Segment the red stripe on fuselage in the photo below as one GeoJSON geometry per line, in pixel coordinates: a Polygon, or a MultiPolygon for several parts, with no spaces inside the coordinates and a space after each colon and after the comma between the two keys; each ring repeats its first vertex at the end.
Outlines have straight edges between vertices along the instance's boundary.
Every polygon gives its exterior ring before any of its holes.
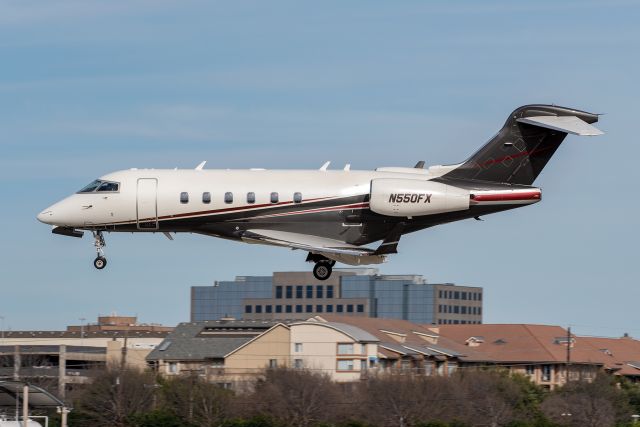
{"type": "Polygon", "coordinates": [[[541,191],[531,191],[529,192],[515,192],[505,193],[483,194],[477,194],[473,195],[472,200],[476,202],[501,201],[516,201],[535,200],[539,200],[541,197],[541,191]]]}

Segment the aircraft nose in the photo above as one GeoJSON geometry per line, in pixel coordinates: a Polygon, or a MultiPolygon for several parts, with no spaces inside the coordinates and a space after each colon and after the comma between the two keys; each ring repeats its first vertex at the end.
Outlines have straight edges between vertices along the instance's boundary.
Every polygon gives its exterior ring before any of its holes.
{"type": "Polygon", "coordinates": [[[48,208],[37,215],[38,222],[39,221],[46,224],[52,224],[53,218],[53,213],[52,209],[48,208]]]}

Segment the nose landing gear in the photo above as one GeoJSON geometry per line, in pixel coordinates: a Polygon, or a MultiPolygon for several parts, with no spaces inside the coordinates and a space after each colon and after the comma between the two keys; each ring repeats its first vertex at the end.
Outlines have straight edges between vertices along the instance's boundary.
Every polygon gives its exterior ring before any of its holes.
{"type": "Polygon", "coordinates": [[[100,270],[106,267],[107,263],[107,259],[105,258],[103,249],[106,245],[103,235],[101,231],[93,231],[94,241],[94,245],[96,249],[97,255],[93,263],[95,268],[100,270]]]}

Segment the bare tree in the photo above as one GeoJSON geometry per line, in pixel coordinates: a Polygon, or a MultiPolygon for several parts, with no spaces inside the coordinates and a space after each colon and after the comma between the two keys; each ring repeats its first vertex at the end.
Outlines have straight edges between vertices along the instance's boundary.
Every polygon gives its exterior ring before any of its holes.
{"type": "Polygon", "coordinates": [[[92,420],[91,426],[118,427],[123,427],[127,425],[127,420],[131,415],[151,410],[153,399],[155,379],[151,373],[144,373],[134,369],[115,369],[108,370],[96,377],[93,383],[85,388],[80,398],[76,403],[76,411],[81,412],[88,418],[92,420]]]}
{"type": "Polygon", "coordinates": [[[166,381],[162,386],[163,406],[170,408],[177,415],[193,424],[204,427],[212,427],[220,425],[232,416],[233,393],[218,386],[201,380],[195,377],[183,377],[166,381]]]}
{"type": "Polygon", "coordinates": [[[455,412],[452,408],[453,397],[450,385],[446,378],[438,377],[421,377],[391,374],[374,377],[360,386],[360,399],[362,403],[359,418],[364,419],[375,425],[404,427],[432,421],[440,421],[451,418],[455,412]]]}
{"type": "Polygon", "coordinates": [[[283,369],[271,369],[265,372],[264,377],[257,382],[254,393],[246,403],[253,404],[257,414],[270,416],[287,426],[298,427],[308,427],[322,421],[326,422],[336,417],[342,404],[338,387],[328,376],[305,370],[283,369]]]}
{"type": "Polygon", "coordinates": [[[549,419],[561,425],[570,426],[601,427],[614,426],[618,422],[628,421],[631,414],[627,399],[622,391],[617,388],[610,378],[600,374],[593,383],[580,382],[573,382],[548,397],[542,404],[542,410],[549,419]]]}

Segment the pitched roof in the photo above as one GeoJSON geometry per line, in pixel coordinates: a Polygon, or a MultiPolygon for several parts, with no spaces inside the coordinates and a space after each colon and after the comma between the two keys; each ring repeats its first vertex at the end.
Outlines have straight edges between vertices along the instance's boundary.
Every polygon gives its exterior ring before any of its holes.
{"type": "MultiPolygon", "coordinates": [[[[559,326],[523,324],[465,324],[463,325],[439,325],[439,331],[441,335],[459,343],[466,343],[472,337],[482,337],[484,341],[476,341],[473,347],[474,351],[467,360],[472,361],[483,361],[501,363],[561,363],[567,360],[567,331],[559,326]]],[[[601,357],[590,348],[582,344],[572,334],[571,363],[580,363],[601,364],[601,357]]]]}
{"type": "Polygon", "coordinates": [[[161,360],[174,360],[178,361],[216,359],[223,358],[266,332],[280,323],[268,321],[230,321],[219,320],[215,321],[189,322],[179,324],[172,333],[146,357],[150,361],[161,360]]]}
{"type": "Polygon", "coordinates": [[[339,322],[313,322],[303,321],[303,322],[290,323],[291,326],[303,324],[319,324],[326,327],[329,327],[343,333],[356,341],[361,342],[379,342],[379,339],[368,332],[353,325],[348,324],[339,322]]]}
{"type": "Polygon", "coordinates": [[[394,351],[400,355],[421,354],[429,356],[446,355],[454,357],[463,357],[468,353],[473,351],[465,346],[438,335],[426,326],[399,319],[375,318],[356,316],[325,315],[315,317],[315,319],[330,322],[337,322],[354,326],[363,330],[374,336],[380,341],[380,345],[388,351],[394,351]],[[401,340],[396,340],[391,337],[396,336],[401,340]],[[437,344],[430,341],[435,340],[437,344]]]}
{"type": "Polygon", "coordinates": [[[640,341],[628,337],[618,338],[590,337],[577,337],[577,344],[589,348],[599,359],[607,369],[612,369],[617,375],[634,376],[640,376],[640,341]]]}

